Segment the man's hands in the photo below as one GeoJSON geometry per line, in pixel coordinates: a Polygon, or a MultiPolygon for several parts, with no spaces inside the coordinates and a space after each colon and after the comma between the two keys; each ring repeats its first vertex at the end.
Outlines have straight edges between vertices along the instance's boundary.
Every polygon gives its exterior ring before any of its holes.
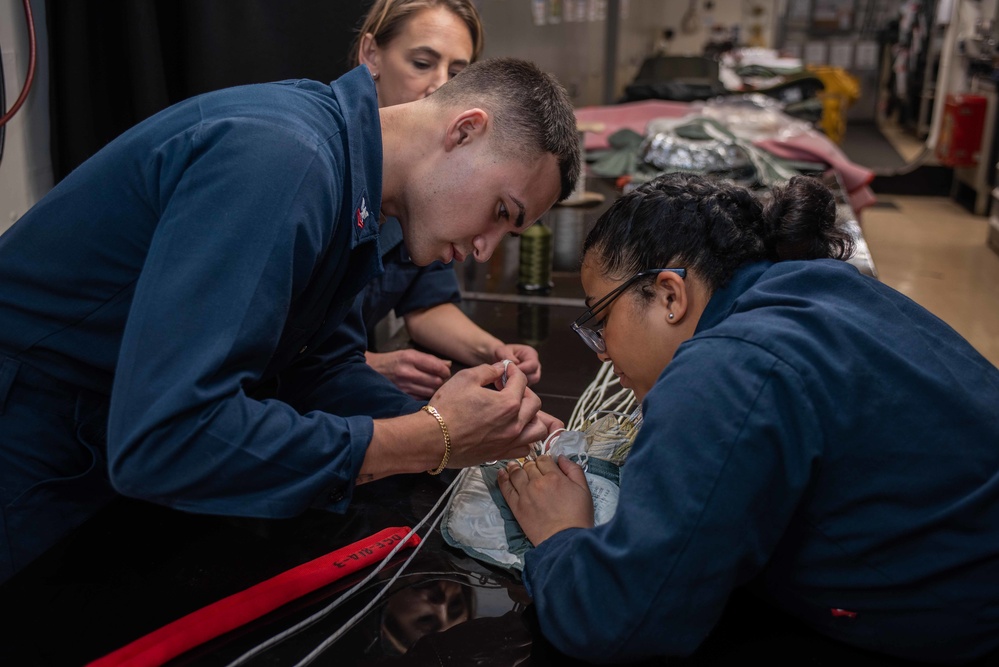
{"type": "Polygon", "coordinates": [[[451,377],[451,362],[414,349],[405,349],[386,353],[365,352],[367,363],[382,375],[386,377],[401,390],[414,398],[426,400],[451,377]]]}
{"type": "Polygon", "coordinates": [[[516,461],[510,461],[505,470],[500,470],[498,476],[498,487],[528,539],[536,546],[561,530],[575,527],[588,528],[594,526],[592,497],[582,468],[565,457],[559,457],[557,462],[548,455],[542,455],[535,461],[527,461],[522,465],[516,461]]]}
{"type": "Polygon", "coordinates": [[[559,421],[540,411],[541,402],[536,394],[527,387],[527,376],[513,364],[508,365],[506,386],[502,385],[503,363],[468,368],[458,372],[431,397],[430,402],[439,412],[447,424],[452,442],[452,453],[448,467],[456,468],[479,464],[485,461],[521,457],[529,453],[531,444],[548,436],[548,426],[559,421]]]}
{"type": "MultiPolygon", "coordinates": [[[[451,446],[447,467],[460,468],[492,461],[526,456],[535,442],[543,440],[552,432],[564,426],[559,419],[540,411],[541,400],[527,385],[527,376],[513,363],[506,365],[507,382],[503,383],[504,363],[497,363],[465,369],[457,373],[433,394],[430,401],[446,424],[451,446]]],[[[374,420],[374,430],[357,478],[359,482],[367,482],[390,475],[434,470],[442,460],[445,448],[439,423],[423,411],[403,416],[374,420]]]]}

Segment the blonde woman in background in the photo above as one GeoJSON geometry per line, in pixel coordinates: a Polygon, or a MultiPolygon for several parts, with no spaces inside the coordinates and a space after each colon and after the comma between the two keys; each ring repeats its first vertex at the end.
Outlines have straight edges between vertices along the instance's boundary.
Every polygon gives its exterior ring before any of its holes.
{"type": "MultiPolygon", "coordinates": [[[[528,345],[505,343],[475,324],[459,309],[460,291],[452,265],[437,262],[427,267],[415,266],[402,242],[402,231],[397,220],[389,219],[381,228],[379,241],[385,273],[367,287],[358,300],[358,313],[351,319],[355,334],[368,342],[367,363],[411,396],[428,399],[451,374],[451,359],[469,366],[509,359],[514,360],[533,385],[540,379],[541,369],[537,351],[528,345]],[[373,351],[369,335],[375,325],[392,311],[403,319],[410,338],[419,347],[434,353],[411,348],[385,352],[373,351]]],[[[479,57],[483,46],[483,28],[477,11],[471,0],[376,0],[366,15],[354,47],[354,64],[366,65],[375,81],[380,107],[402,104],[425,98],[479,57]]]]}

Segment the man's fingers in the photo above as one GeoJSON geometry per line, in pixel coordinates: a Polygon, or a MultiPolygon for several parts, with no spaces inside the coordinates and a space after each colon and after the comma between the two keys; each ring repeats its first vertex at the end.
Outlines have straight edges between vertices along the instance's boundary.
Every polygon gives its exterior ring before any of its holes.
{"type": "Polygon", "coordinates": [[[522,397],[518,414],[518,422],[526,425],[530,425],[536,422],[541,425],[546,432],[542,439],[547,435],[547,427],[543,420],[539,419],[539,413],[542,404],[540,399],[535,392],[527,387],[525,381],[522,397]]]}
{"type": "Polygon", "coordinates": [[[519,442],[509,445],[500,458],[506,460],[513,460],[524,459],[531,453],[533,441],[519,442]]]}
{"type": "Polygon", "coordinates": [[[501,390],[512,391],[517,392],[518,395],[522,395],[528,384],[526,376],[515,363],[506,364],[500,362],[496,364],[492,366],[499,366],[501,379],[505,365],[506,379],[506,383],[501,388],[501,390]]]}
{"type": "Polygon", "coordinates": [[[456,374],[465,376],[471,379],[477,385],[483,387],[494,384],[500,380],[503,374],[503,363],[495,363],[493,364],[483,364],[467,368],[456,374]]]}
{"type": "Polygon", "coordinates": [[[556,417],[541,410],[538,411],[537,416],[540,421],[545,427],[548,435],[559,429],[564,429],[565,426],[563,422],[556,417]]]}
{"type": "Polygon", "coordinates": [[[533,450],[534,443],[544,440],[548,435],[547,430],[543,423],[535,417],[526,425],[517,438],[517,448],[523,448],[523,453],[519,456],[525,456],[533,450]]]}

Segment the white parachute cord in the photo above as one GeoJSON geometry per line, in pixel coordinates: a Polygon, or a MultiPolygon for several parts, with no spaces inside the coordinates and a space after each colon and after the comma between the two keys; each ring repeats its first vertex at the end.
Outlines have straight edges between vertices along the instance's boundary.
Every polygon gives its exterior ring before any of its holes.
{"type": "MultiPolygon", "coordinates": [[[[449,498],[453,490],[465,475],[467,469],[462,469],[436,503],[418,524],[411,529],[406,535],[372,571],[362,580],[356,584],[323,609],[265,641],[228,663],[227,667],[236,667],[259,655],[293,635],[305,629],[328,615],[362,588],[383,569],[429,519],[445,499],[449,498]]],[[[421,541],[388,584],[394,582],[405,569],[425,542],[421,541]]],[[[440,518],[439,516],[427,533],[433,530],[440,518]]],[[[385,588],[376,598],[384,594],[385,588]]]]}
{"type": "Polygon", "coordinates": [[[580,430],[585,420],[604,402],[604,396],[610,388],[618,382],[617,376],[613,374],[613,365],[605,362],[599,369],[593,381],[584,389],[573,410],[567,428],[573,430],[580,430]]]}
{"type": "Polygon", "coordinates": [[[582,393],[573,410],[566,428],[570,430],[582,430],[587,422],[595,413],[608,411],[630,413],[636,400],[632,390],[620,387],[619,380],[613,372],[613,365],[608,363],[600,367],[596,376],[589,386],[582,393]],[[616,388],[614,393],[607,395],[616,388]]]}
{"type": "Polygon", "coordinates": [[[611,406],[614,411],[621,413],[631,413],[635,405],[635,396],[632,390],[623,388],[623,389],[612,397],[611,401],[617,400],[617,403],[611,403],[611,406]]]}
{"type": "MultiPolygon", "coordinates": [[[[382,597],[402,574],[428,540],[424,539],[415,547],[410,555],[395,574],[388,580],[379,593],[375,595],[369,603],[341,626],[335,633],[325,640],[293,667],[303,667],[311,663],[328,648],[359,622],[382,597]]],[[[465,474],[467,468],[462,470],[428,514],[424,521],[435,512],[444,499],[450,497],[452,491],[465,474]]],[[[443,510],[437,516],[429,527],[428,534],[434,531],[444,515],[443,510]]]]}

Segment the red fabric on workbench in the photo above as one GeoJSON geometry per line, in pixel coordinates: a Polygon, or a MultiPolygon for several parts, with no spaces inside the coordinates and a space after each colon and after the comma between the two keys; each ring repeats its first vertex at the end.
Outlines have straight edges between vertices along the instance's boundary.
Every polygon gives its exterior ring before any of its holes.
{"type": "MultiPolygon", "coordinates": [[[[411,530],[405,526],[385,529],[369,537],[286,571],[240,592],[231,595],[172,622],[89,664],[88,667],[109,667],[113,666],[146,667],[158,666],[197,646],[256,619],[293,600],[385,558],[411,530]]],[[[406,547],[416,546],[421,540],[415,533],[407,542],[406,547]]]]}

